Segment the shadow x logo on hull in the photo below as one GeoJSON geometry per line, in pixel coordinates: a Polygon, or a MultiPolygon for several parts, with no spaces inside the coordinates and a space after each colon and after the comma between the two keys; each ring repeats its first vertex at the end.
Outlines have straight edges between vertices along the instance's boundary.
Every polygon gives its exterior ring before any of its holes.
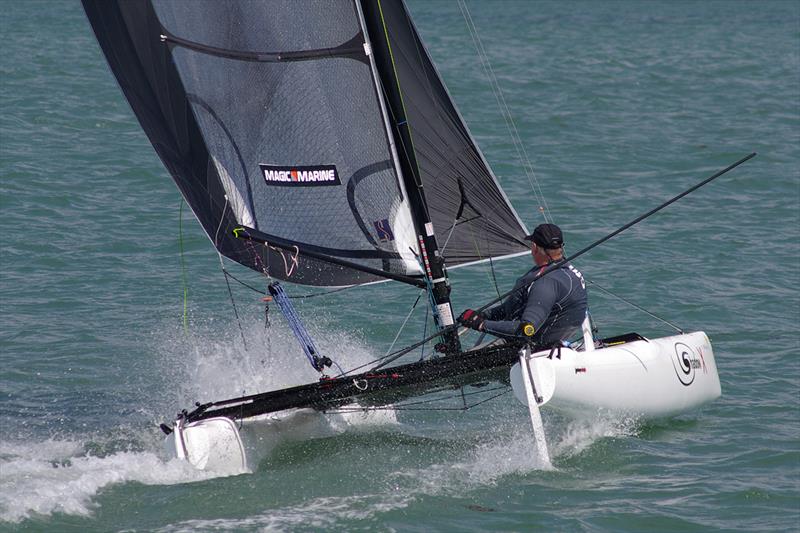
{"type": "Polygon", "coordinates": [[[262,171],[266,184],[276,186],[304,187],[309,186],[329,186],[341,184],[336,167],[332,165],[300,166],[281,166],[260,164],[259,166],[262,171]]]}

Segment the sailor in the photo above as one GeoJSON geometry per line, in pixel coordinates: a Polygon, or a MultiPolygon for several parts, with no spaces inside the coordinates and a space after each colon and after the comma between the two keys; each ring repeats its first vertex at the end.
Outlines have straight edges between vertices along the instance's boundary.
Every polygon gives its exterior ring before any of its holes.
{"type": "Polygon", "coordinates": [[[516,281],[513,292],[504,301],[482,313],[467,308],[458,318],[458,322],[464,326],[507,339],[524,339],[543,347],[553,346],[567,340],[578,330],[585,318],[587,309],[587,296],[585,280],[580,272],[568,262],[539,279],[535,278],[551,264],[563,259],[563,235],[559,227],[554,224],[541,224],[525,239],[531,241],[531,252],[535,266],[516,281]]]}

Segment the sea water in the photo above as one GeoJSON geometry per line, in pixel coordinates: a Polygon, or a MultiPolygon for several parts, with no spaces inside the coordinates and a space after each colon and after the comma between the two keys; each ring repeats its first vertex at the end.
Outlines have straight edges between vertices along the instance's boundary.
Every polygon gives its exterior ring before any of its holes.
{"type": "MultiPolygon", "coordinates": [[[[361,427],[356,423],[327,438],[281,445],[251,473],[221,478],[164,458],[158,425],[193,403],[266,390],[316,379],[279,317],[266,329],[261,296],[234,283],[237,321],[216,255],[153,151],[110,74],[78,2],[6,2],[0,16],[0,453],[0,531],[253,531],[257,530],[502,531],[788,531],[800,529],[800,297],[800,5],[796,2],[468,2],[471,16],[534,172],[526,174],[457,2],[412,2],[408,5],[450,92],[520,215],[530,227],[542,221],[533,189],[542,188],[548,212],[565,230],[568,253],[576,251],[753,150],[758,157],[575,261],[587,279],[686,329],[707,331],[715,350],[724,396],[704,408],[670,420],[650,423],[592,414],[577,421],[543,410],[554,469],[537,464],[526,411],[508,394],[467,411],[396,411],[396,422],[361,427]]],[[[298,301],[298,308],[322,350],[343,365],[358,365],[384,353],[418,294],[392,283],[298,301]]],[[[486,302],[528,268],[525,257],[493,265],[452,271],[455,310],[486,302]]],[[[671,334],[672,328],[590,285],[591,309],[603,336],[633,331],[652,336],[671,334]]],[[[419,305],[399,342],[420,339],[426,311],[419,305]]],[[[228,264],[235,276],[263,287],[257,275],[228,264]]],[[[304,294],[310,290],[286,284],[289,293],[304,294]]]]}

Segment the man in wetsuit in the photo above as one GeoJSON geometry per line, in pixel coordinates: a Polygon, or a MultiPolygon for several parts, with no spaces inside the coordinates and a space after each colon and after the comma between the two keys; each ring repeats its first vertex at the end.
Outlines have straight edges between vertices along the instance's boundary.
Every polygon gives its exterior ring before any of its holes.
{"type": "Polygon", "coordinates": [[[535,281],[536,276],[550,264],[563,258],[563,237],[560,228],[553,224],[541,224],[525,239],[531,241],[531,252],[535,266],[516,281],[514,292],[498,305],[482,313],[467,309],[458,319],[459,323],[467,327],[508,339],[525,339],[543,347],[552,346],[570,338],[579,328],[586,316],[587,300],[585,281],[581,273],[569,263],[565,263],[557,269],[535,281]]]}

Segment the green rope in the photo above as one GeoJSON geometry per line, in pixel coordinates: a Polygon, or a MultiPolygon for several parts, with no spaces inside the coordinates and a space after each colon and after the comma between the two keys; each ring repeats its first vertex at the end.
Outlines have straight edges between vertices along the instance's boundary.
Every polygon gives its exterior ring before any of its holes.
{"type": "Polygon", "coordinates": [[[188,288],[186,280],[186,274],[184,253],[182,233],[182,210],[184,202],[182,197],[179,209],[179,244],[181,268],[181,273],[183,288],[183,326],[185,334],[189,334],[188,327],[188,288]]]}

